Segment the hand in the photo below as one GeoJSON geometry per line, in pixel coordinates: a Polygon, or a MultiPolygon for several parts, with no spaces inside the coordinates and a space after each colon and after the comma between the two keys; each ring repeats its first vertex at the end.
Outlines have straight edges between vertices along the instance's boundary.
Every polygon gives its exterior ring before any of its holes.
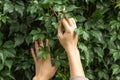
{"type": "Polygon", "coordinates": [[[80,76],[85,77],[83,69],[80,58],[79,50],[77,48],[78,39],[78,35],[74,32],[76,27],[77,27],[74,19],[73,18],[69,19],[67,18],[65,18],[61,20],[58,27],[58,37],[61,44],[64,48],[66,50],[69,62],[70,68],[70,73],[71,77],[80,76]],[[65,31],[63,34],[62,29],[64,26],[65,31]],[[63,27],[62,26],[63,24],[63,27]]]}
{"type": "Polygon", "coordinates": [[[77,47],[78,37],[78,35],[74,32],[75,28],[77,28],[75,21],[73,18],[67,19],[69,18],[65,18],[61,20],[58,27],[58,37],[61,44],[66,50],[70,48],[68,47],[77,47]],[[64,34],[62,31],[62,23],[65,30],[64,34]]]}
{"type": "MultiPolygon", "coordinates": [[[[32,79],[35,80],[48,80],[53,77],[56,71],[56,67],[54,66],[52,66],[51,62],[51,58],[49,54],[47,58],[48,59],[41,58],[37,58],[37,53],[41,50],[39,50],[38,46],[44,47],[43,43],[40,39],[39,41],[35,41],[35,52],[33,48],[31,48],[31,53],[34,60],[35,64],[36,73],[34,78],[32,79]]],[[[46,46],[48,46],[48,40],[46,40],[46,46]]]]}

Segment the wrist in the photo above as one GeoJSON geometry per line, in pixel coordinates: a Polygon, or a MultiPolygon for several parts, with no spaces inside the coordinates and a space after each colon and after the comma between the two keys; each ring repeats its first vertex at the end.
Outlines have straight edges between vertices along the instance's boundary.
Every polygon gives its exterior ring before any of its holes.
{"type": "Polygon", "coordinates": [[[78,46],[69,46],[65,48],[65,51],[68,53],[76,52],[78,50],[77,47],[78,46]]]}
{"type": "Polygon", "coordinates": [[[37,76],[33,77],[33,80],[50,80],[46,77],[40,76],[37,76]]]}

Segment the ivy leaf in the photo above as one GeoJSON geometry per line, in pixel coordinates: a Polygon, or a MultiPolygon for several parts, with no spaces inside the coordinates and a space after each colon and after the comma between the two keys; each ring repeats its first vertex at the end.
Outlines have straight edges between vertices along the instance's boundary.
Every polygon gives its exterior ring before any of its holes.
{"type": "Polygon", "coordinates": [[[84,40],[88,40],[89,38],[89,34],[85,31],[81,32],[83,33],[83,38],[84,40]]]}
{"type": "Polygon", "coordinates": [[[95,47],[94,50],[100,58],[102,58],[104,54],[103,49],[99,47],[95,47]]]}
{"type": "Polygon", "coordinates": [[[100,43],[103,43],[104,42],[102,33],[99,31],[94,30],[94,32],[92,29],[91,33],[93,37],[94,36],[97,40],[99,40],[100,43]]]}
{"type": "Polygon", "coordinates": [[[83,34],[83,30],[81,26],[77,28],[76,27],[75,32],[79,35],[83,34]]]}
{"type": "Polygon", "coordinates": [[[40,33],[41,32],[40,28],[38,32],[38,30],[32,30],[30,33],[31,35],[35,35],[40,33]]]}
{"type": "Polygon", "coordinates": [[[9,35],[9,37],[12,33],[20,31],[19,30],[19,26],[21,25],[17,22],[13,22],[10,27],[9,35]]]}
{"type": "Polygon", "coordinates": [[[1,75],[0,80],[4,80],[4,76],[3,78],[1,75]]]}
{"type": "Polygon", "coordinates": [[[38,34],[33,36],[33,41],[35,41],[39,39],[43,40],[45,38],[44,34],[38,34]]]}
{"type": "Polygon", "coordinates": [[[78,22],[83,22],[87,19],[83,16],[78,16],[76,17],[77,21],[78,22]]]}
{"type": "Polygon", "coordinates": [[[71,5],[67,7],[66,6],[66,11],[72,11],[78,8],[78,7],[75,6],[75,5],[71,5]]]}
{"type": "Polygon", "coordinates": [[[16,35],[18,36],[14,38],[15,40],[15,44],[14,45],[15,47],[18,46],[24,42],[24,36],[22,35],[16,35]]]}
{"type": "Polygon", "coordinates": [[[49,51],[44,51],[43,56],[44,59],[47,59],[49,54],[49,51]]]}
{"type": "Polygon", "coordinates": [[[98,9],[92,14],[91,18],[94,18],[94,20],[101,20],[99,19],[103,18],[102,10],[98,9]]]}
{"type": "MultiPolygon", "coordinates": [[[[89,51],[88,47],[84,44],[82,43],[78,43],[78,48],[82,50],[82,52],[84,52],[86,62],[86,66],[88,66],[88,64],[92,61],[93,55],[93,53],[89,51]],[[90,60],[90,58],[91,58],[91,59],[90,60]]],[[[83,57],[83,59],[84,59],[84,58],[83,57]]]]}
{"type": "Polygon", "coordinates": [[[113,64],[111,67],[112,71],[113,70],[112,74],[114,75],[120,73],[120,66],[116,64],[113,64]]]}
{"type": "Polygon", "coordinates": [[[118,60],[119,58],[120,60],[120,51],[115,51],[113,54],[114,61],[118,60]]]}
{"type": "Polygon", "coordinates": [[[112,54],[115,62],[117,60],[120,59],[120,54],[119,50],[114,49],[110,49],[110,54],[112,54]]]}
{"type": "Polygon", "coordinates": [[[16,53],[14,49],[10,48],[9,49],[5,49],[3,50],[4,52],[4,57],[7,58],[11,58],[15,57],[15,53],[16,53]]]}
{"type": "Polygon", "coordinates": [[[99,78],[101,79],[105,78],[103,79],[107,80],[109,79],[109,74],[108,76],[107,70],[101,70],[103,71],[99,71],[98,74],[99,78]]]}
{"type": "Polygon", "coordinates": [[[78,47],[83,51],[87,52],[88,50],[87,46],[82,43],[81,44],[80,42],[78,47]]]}
{"type": "Polygon", "coordinates": [[[4,63],[5,62],[3,53],[0,51],[0,59],[2,62],[2,66],[4,63]]]}
{"type": "Polygon", "coordinates": [[[7,1],[4,5],[4,9],[3,9],[5,14],[6,13],[8,12],[11,13],[14,11],[14,6],[12,2],[11,1],[7,1]]]}
{"type": "Polygon", "coordinates": [[[55,5],[53,8],[54,11],[58,11],[58,12],[63,10],[65,7],[64,5],[55,5]]]}
{"type": "Polygon", "coordinates": [[[3,45],[4,48],[14,48],[14,42],[9,40],[10,41],[6,41],[3,45]]]}
{"type": "Polygon", "coordinates": [[[61,65],[60,61],[56,60],[54,60],[53,62],[57,68],[58,67],[61,65]]]}
{"type": "Polygon", "coordinates": [[[9,72],[12,66],[13,62],[12,60],[7,60],[6,59],[5,64],[9,69],[9,72]]]}
{"type": "Polygon", "coordinates": [[[39,58],[43,57],[43,52],[45,51],[41,51],[37,53],[37,57],[39,58]]]}
{"type": "Polygon", "coordinates": [[[25,7],[24,8],[24,3],[21,1],[17,2],[18,4],[15,5],[15,10],[22,15],[20,16],[23,16],[24,9],[25,7]]]}
{"type": "Polygon", "coordinates": [[[111,26],[111,30],[117,29],[118,31],[120,28],[120,22],[116,20],[111,20],[113,21],[110,21],[111,26]]]}

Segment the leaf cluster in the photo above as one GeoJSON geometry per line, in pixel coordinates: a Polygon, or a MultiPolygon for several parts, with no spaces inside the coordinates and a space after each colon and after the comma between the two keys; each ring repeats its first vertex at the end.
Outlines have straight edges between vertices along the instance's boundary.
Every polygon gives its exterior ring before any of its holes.
{"type": "MultiPolygon", "coordinates": [[[[42,40],[49,39],[50,45],[50,50],[52,58],[52,62],[59,67],[56,74],[52,80],[68,80],[70,76],[69,75],[69,67],[67,58],[65,50],[61,47],[57,37],[57,28],[59,20],[65,16],[60,12],[65,8],[67,12],[66,15],[68,17],[72,17],[76,20],[77,24],[77,29],[75,30],[79,35],[78,49],[79,49],[82,61],[86,76],[87,77],[91,80],[120,80],[120,19],[119,0],[64,0],[0,0],[0,80],[31,80],[31,79],[34,75],[34,63],[30,53],[30,49],[33,45],[35,40],[42,39],[42,40]],[[57,61],[56,56],[59,56],[57,61]]],[[[46,53],[45,55],[41,55],[41,53],[39,53],[38,57],[42,57],[46,58],[49,52],[47,48],[43,49],[42,48],[42,53],[46,53]]]]}

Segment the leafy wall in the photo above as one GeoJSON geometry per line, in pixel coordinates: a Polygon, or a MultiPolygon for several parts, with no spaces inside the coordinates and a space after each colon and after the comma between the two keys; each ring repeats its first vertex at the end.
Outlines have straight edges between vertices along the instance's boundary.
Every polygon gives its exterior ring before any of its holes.
{"type": "Polygon", "coordinates": [[[47,38],[50,40],[50,46],[53,64],[57,65],[58,69],[56,74],[52,80],[68,80],[69,78],[69,71],[68,62],[66,54],[64,50],[60,45],[57,36],[57,28],[59,19],[63,17],[65,15],[61,14],[61,11],[64,7],[67,11],[67,15],[68,17],[72,17],[76,20],[78,29],[77,27],[76,31],[79,35],[79,41],[78,46],[80,53],[86,76],[91,80],[120,80],[120,1],[118,0],[0,0],[0,80],[31,80],[31,76],[32,78],[34,74],[34,63],[30,53],[30,47],[34,47],[33,46],[34,41],[40,38],[44,40],[47,38]],[[59,60],[55,60],[55,56],[59,56],[59,60]]]}

